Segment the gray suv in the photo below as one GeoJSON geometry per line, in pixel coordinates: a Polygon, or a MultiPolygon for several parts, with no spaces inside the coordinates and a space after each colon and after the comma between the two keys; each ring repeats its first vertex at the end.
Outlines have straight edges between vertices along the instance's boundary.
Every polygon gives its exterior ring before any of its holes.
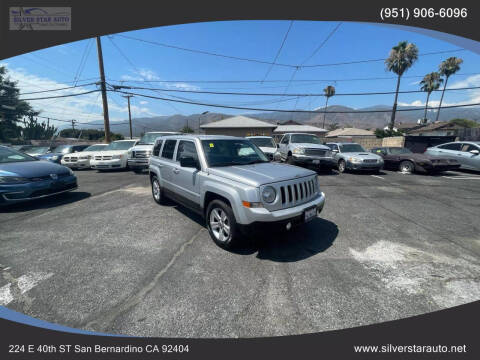
{"type": "Polygon", "coordinates": [[[293,165],[300,165],[313,166],[322,169],[331,169],[336,165],[329,147],[322,145],[321,141],[315,134],[299,133],[286,133],[277,145],[279,150],[281,160],[293,165]]]}
{"type": "Polygon", "coordinates": [[[149,168],[153,199],[161,205],[167,197],[189,208],[204,217],[211,237],[219,245],[225,248],[229,248],[239,243],[243,236],[271,226],[288,230],[293,226],[307,222],[317,217],[324,207],[325,195],[320,190],[316,173],[310,170],[283,164],[270,162],[263,152],[249,140],[237,137],[208,135],[184,135],[180,136],[165,136],[157,139],[150,160],[149,168]]]}
{"type": "Polygon", "coordinates": [[[462,141],[458,142],[453,142],[440,145],[433,147],[427,148],[424,154],[441,157],[449,159],[455,159],[461,164],[461,168],[480,171],[480,142],[468,141],[462,141]]]}

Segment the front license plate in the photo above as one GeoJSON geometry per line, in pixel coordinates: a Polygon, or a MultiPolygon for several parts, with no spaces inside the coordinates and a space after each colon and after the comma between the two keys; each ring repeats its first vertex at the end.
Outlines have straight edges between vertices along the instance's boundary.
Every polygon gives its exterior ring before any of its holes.
{"type": "Polygon", "coordinates": [[[304,212],[304,221],[306,222],[310,221],[316,217],[317,213],[317,211],[316,207],[311,208],[307,209],[304,212]]]}
{"type": "Polygon", "coordinates": [[[317,165],[320,164],[320,160],[313,160],[312,163],[317,165]]]}

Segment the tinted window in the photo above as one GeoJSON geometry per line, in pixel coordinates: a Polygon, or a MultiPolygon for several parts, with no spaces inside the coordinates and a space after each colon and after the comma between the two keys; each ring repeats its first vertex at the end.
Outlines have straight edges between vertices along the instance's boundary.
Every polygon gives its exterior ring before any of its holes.
{"type": "Polygon", "coordinates": [[[197,160],[198,160],[197,152],[196,149],[195,144],[191,141],[187,141],[184,140],[180,141],[178,146],[176,160],[179,161],[182,156],[192,157],[197,160]]]}
{"type": "Polygon", "coordinates": [[[260,147],[276,147],[276,146],[272,138],[250,138],[249,140],[253,142],[256,145],[260,147]]]}
{"type": "Polygon", "coordinates": [[[163,148],[162,155],[163,158],[172,159],[173,159],[173,156],[175,148],[176,142],[178,140],[166,140],[163,148]]]}
{"type": "Polygon", "coordinates": [[[354,152],[366,152],[366,151],[361,145],[357,144],[345,144],[340,146],[341,152],[347,153],[354,152]]]}
{"type": "Polygon", "coordinates": [[[163,140],[158,140],[160,141],[157,141],[153,149],[153,156],[159,156],[159,154],[161,147],[163,143],[163,140]]]}
{"type": "Polygon", "coordinates": [[[448,144],[439,146],[437,147],[441,149],[453,150],[460,151],[461,149],[461,143],[452,143],[448,144]]]}
{"type": "Polygon", "coordinates": [[[405,154],[409,154],[412,153],[409,149],[405,148],[395,147],[391,147],[393,148],[389,148],[389,153],[395,155],[405,154]]]}
{"type": "Polygon", "coordinates": [[[282,144],[288,144],[288,136],[284,136],[281,141],[282,144]]]}
{"type": "Polygon", "coordinates": [[[259,148],[248,140],[217,140],[202,140],[202,147],[210,167],[220,166],[243,165],[268,162],[267,158],[259,148]]]}
{"type": "Polygon", "coordinates": [[[317,136],[308,134],[296,134],[291,136],[291,142],[294,143],[304,143],[321,144],[321,142],[319,138],[317,136]]]}

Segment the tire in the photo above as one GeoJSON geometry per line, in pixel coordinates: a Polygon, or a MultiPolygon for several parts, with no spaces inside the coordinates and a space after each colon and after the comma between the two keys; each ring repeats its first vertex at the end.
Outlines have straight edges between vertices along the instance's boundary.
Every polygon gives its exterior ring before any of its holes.
{"type": "Polygon", "coordinates": [[[288,155],[286,161],[286,163],[290,165],[294,165],[295,163],[295,162],[292,155],[288,155]]]}
{"type": "Polygon", "coordinates": [[[133,172],[137,174],[141,174],[143,171],[143,169],[135,169],[137,168],[133,169],[133,172]]]}
{"type": "Polygon", "coordinates": [[[342,173],[346,172],[347,168],[346,170],[346,162],[344,160],[340,160],[338,163],[338,170],[341,174],[342,173]]]}
{"type": "Polygon", "coordinates": [[[237,245],[240,238],[240,233],[233,211],[230,206],[223,201],[217,199],[210,202],[207,208],[206,219],[207,228],[212,239],[217,245],[225,249],[232,249],[237,245]]]}
{"type": "Polygon", "coordinates": [[[399,170],[400,172],[404,172],[413,173],[415,169],[414,163],[408,160],[404,160],[406,161],[402,161],[399,166],[399,170]]]}
{"type": "Polygon", "coordinates": [[[159,181],[156,175],[153,175],[151,179],[152,195],[152,196],[154,200],[157,204],[161,205],[165,204],[165,197],[159,181]]]}

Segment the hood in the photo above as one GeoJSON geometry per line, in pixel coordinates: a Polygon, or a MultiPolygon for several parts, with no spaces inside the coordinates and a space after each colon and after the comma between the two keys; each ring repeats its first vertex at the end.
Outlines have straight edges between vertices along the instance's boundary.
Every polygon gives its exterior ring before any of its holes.
{"type": "Polygon", "coordinates": [[[137,145],[131,148],[130,150],[132,151],[149,150],[153,150],[153,144],[147,144],[143,145],[137,145]]]}
{"type": "Polygon", "coordinates": [[[64,154],[63,156],[72,156],[77,157],[88,155],[92,156],[93,155],[98,153],[100,151],[82,151],[80,152],[64,154]]]}
{"type": "Polygon", "coordinates": [[[290,145],[294,148],[300,148],[298,147],[305,148],[320,149],[327,150],[331,150],[328,146],[320,144],[304,143],[293,143],[290,145]]]}
{"type": "Polygon", "coordinates": [[[315,172],[307,169],[295,166],[277,163],[263,163],[248,165],[237,165],[225,167],[215,167],[209,168],[209,173],[215,175],[253,186],[257,187],[261,185],[293,179],[308,176],[316,175],[315,172]]]}
{"type": "Polygon", "coordinates": [[[277,149],[276,147],[258,147],[265,153],[274,153],[278,150],[277,149]]]}
{"type": "Polygon", "coordinates": [[[51,174],[56,174],[69,173],[69,169],[64,166],[60,165],[47,161],[43,161],[39,160],[40,161],[16,162],[17,163],[0,164],[0,176],[16,176],[29,178],[47,176],[51,174]]]}
{"type": "Polygon", "coordinates": [[[341,154],[347,157],[354,157],[364,159],[382,159],[382,157],[378,155],[372,153],[366,152],[350,152],[346,153],[343,153],[341,154]]]}
{"type": "Polygon", "coordinates": [[[126,155],[127,154],[129,150],[105,150],[107,151],[101,151],[95,152],[93,153],[94,157],[96,155],[110,156],[124,154],[126,155]]]}

